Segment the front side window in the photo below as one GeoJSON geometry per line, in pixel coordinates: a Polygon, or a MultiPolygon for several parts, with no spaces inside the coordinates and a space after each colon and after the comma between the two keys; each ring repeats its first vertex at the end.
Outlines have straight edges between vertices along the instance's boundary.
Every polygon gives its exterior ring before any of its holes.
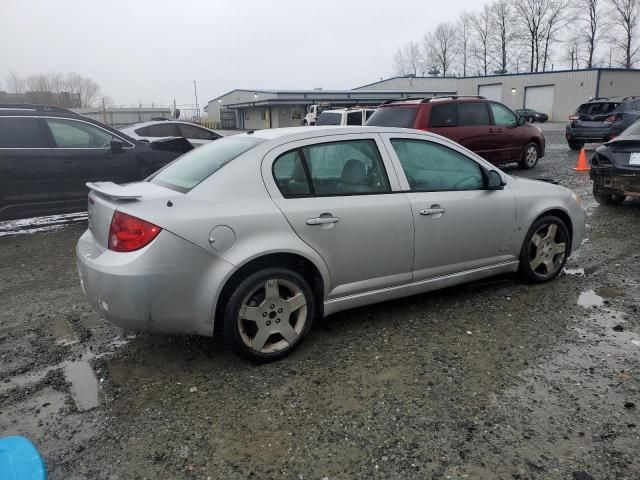
{"type": "Polygon", "coordinates": [[[359,112],[349,112],[347,115],[347,125],[362,125],[362,112],[358,111],[359,112]]]}
{"type": "Polygon", "coordinates": [[[60,148],[109,148],[111,140],[118,138],[109,132],[88,123],[64,119],[45,119],[54,139],[55,147],[60,148]]]}
{"type": "Polygon", "coordinates": [[[499,104],[494,103],[490,103],[490,107],[494,118],[495,125],[501,126],[514,127],[517,125],[517,121],[516,117],[510,110],[503,106],[499,104]]]}
{"type": "Polygon", "coordinates": [[[341,125],[342,114],[339,112],[323,112],[317,117],[316,125],[320,126],[327,125],[341,125]]]}
{"type": "Polygon", "coordinates": [[[23,117],[0,117],[0,148],[46,148],[50,146],[38,124],[39,120],[35,118],[23,117]]]}
{"type": "Polygon", "coordinates": [[[149,181],[183,193],[190,190],[242,154],[265,140],[255,137],[232,136],[226,137],[193,150],[182,156],[158,172],[149,181]]]}
{"type": "Polygon", "coordinates": [[[384,193],[390,191],[388,179],[375,140],[353,140],[312,145],[285,153],[276,159],[273,168],[274,179],[284,197],[305,196],[334,196],[360,194],[384,193]]]}
{"type": "Polygon", "coordinates": [[[412,191],[442,191],[475,190],[484,189],[484,178],[481,168],[475,161],[456,151],[437,143],[422,140],[406,139],[392,139],[391,142],[404,171],[412,191]]]}
{"type": "Polygon", "coordinates": [[[458,104],[459,110],[459,126],[487,126],[491,124],[488,110],[485,102],[469,102],[458,104]]]}

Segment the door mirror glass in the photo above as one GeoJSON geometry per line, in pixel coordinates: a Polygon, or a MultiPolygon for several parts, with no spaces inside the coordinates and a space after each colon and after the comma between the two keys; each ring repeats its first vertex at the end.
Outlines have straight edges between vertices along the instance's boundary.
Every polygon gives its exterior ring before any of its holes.
{"type": "Polygon", "coordinates": [[[504,183],[501,176],[498,172],[494,170],[490,170],[488,173],[487,182],[487,190],[502,190],[504,187],[504,183]]]}

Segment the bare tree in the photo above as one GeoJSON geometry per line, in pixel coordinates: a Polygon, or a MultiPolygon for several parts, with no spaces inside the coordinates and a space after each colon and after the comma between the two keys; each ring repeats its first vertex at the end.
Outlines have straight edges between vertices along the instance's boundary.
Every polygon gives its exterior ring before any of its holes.
{"type": "Polygon", "coordinates": [[[59,73],[37,74],[31,75],[23,79],[14,72],[12,72],[7,81],[9,90],[15,93],[29,93],[32,101],[39,103],[48,103],[55,101],[52,94],[68,94],[65,100],[57,100],[66,103],[62,106],[75,107],[90,107],[95,106],[99,98],[100,88],[98,84],[93,80],[75,73],[71,73],[63,74],[59,73]]]}
{"type": "Polygon", "coordinates": [[[592,68],[594,65],[594,57],[600,36],[600,30],[602,22],[602,15],[601,8],[602,0],[574,0],[574,5],[573,12],[578,22],[577,28],[578,30],[577,38],[571,40],[572,43],[577,40],[584,45],[584,63],[587,68],[592,68]]]}
{"type": "Polygon", "coordinates": [[[425,34],[423,41],[424,52],[427,52],[426,58],[430,66],[435,70],[439,70],[443,76],[447,76],[457,56],[457,34],[456,27],[449,23],[440,23],[432,34],[425,34]]]}
{"type": "Polygon", "coordinates": [[[396,75],[401,76],[405,76],[409,73],[407,64],[405,59],[404,54],[402,47],[398,47],[394,55],[393,60],[393,68],[396,75]]]}
{"type": "Polygon", "coordinates": [[[414,75],[418,75],[422,68],[423,56],[418,42],[410,41],[403,48],[399,47],[396,51],[393,62],[394,62],[394,69],[397,75],[405,76],[410,74],[414,75]]]}
{"type": "Polygon", "coordinates": [[[640,46],[636,46],[637,40],[637,29],[640,13],[640,0],[608,0],[611,8],[611,15],[613,23],[622,34],[621,36],[614,35],[611,40],[615,48],[621,53],[621,57],[618,61],[621,66],[628,69],[633,67],[640,51],[640,46]]]}
{"type": "Polygon", "coordinates": [[[472,39],[473,19],[472,15],[468,11],[464,11],[458,16],[457,25],[459,37],[459,51],[461,58],[462,75],[467,76],[467,67],[469,62],[470,44],[472,39]]]}
{"type": "Polygon", "coordinates": [[[474,15],[473,14],[472,21],[473,27],[476,39],[476,44],[474,50],[474,56],[478,65],[478,69],[480,73],[487,75],[491,64],[490,49],[490,45],[492,29],[492,13],[489,5],[485,4],[482,10],[474,15]]]}
{"type": "Polygon", "coordinates": [[[544,19],[542,34],[543,45],[544,43],[542,58],[542,70],[546,71],[551,55],[551,47],[558,39],[557,37],[560,30],[565,26],[565,22],[568,14],[569,9],[568,8],[569,0],[550,0],[547,14],[544,19]]]}
{"type": "Polygon", "coordinates": [[[496,0],[491,6],[492,29],[495,33],[496,40],[496,44],[499,50],[498,63],[498,73],[507,73],[508,69],[508,58],[509,52],[514,36],[514,30],[513,26],[514,20],[514,14],[511,0],[496,0]]]}
{"type": "Polygon", "coordinates": [[[522,36],[528,45],[530,61],[530,66],[529,71],[534,72],[538,72],[540,67],[540,51],[544,37],[544,24],[545,18],[549,9],[550,0],[515,0],[514,7],[517,14],[517,20],[523,28],[522,36]]]}
{"type": "Polygon", "coordinates": [[[570,38],[566,42],[566,53],[563,59],[564,60],[570,63],[571,70],[579,69],[580,41],[579,34],[570,38]]]}
{"type": "Polygon", "coordinates": [[[6,82],[7,87],[7,91],[13,93],[24,93],[24,82],[15,71],[11,71],[7,77],[6,82]]]}

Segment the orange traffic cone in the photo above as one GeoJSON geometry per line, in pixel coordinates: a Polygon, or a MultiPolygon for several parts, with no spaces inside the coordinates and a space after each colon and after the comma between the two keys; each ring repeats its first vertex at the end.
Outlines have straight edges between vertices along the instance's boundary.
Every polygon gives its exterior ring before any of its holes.
{"type": "Polygon", "coordinates": [[[573,170],[577,171],[582,172],[590,171],[590,166],[588,162],[587,163],[586,153],[584,148],[582,148],[579,155],[577,163],[575,167],[573,167],[573,170]]]}

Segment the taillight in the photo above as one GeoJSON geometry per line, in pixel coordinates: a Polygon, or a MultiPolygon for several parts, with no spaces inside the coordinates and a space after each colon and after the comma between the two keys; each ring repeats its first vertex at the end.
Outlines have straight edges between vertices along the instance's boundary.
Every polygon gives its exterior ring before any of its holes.
{"type": "Polygon", "coordinates": [[[614,114],[609,116],[603,121],[606,123],[614,123],[617,119],[617,115],[614,114]]]}
{"type": "Polygon", "coordinates": [[[160,232],[161,228],[153,224],[133,216],[123,213],[119,211],[115,211],[112,219],[109,233],[108,248],[113,251],[122,252],[131,252],[142,248],[149,244],[160,232]]]}
{"type": "Polygon", "coordinates": [[[569,120],[574,121],[579,119],[579,115],[573,114],[569,116],[569,120]]]}

